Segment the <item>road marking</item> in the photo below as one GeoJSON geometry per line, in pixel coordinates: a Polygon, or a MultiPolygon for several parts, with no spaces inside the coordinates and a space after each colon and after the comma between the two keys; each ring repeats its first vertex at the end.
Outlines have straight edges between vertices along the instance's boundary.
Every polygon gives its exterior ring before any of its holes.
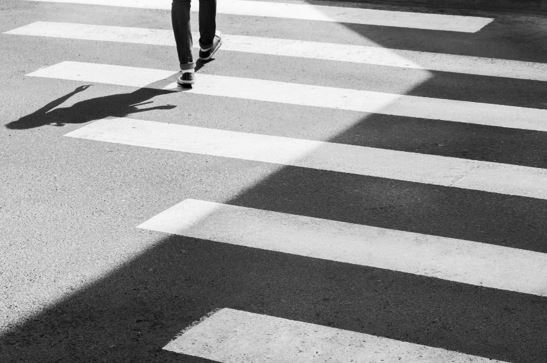
{"type": "Polygon", "coordinates": [[[447,350],[346,330],[232,309],[226,308],[219,310],[185,331],[163,348],[174,353],[184,354],[222,362],[378,362],[382,361],[423,362],[494,362],[488,359],[447,350]]]}
{"type": "MultiPolygon", "coordinates": [[[[485,125],[547,132],[547,110],[522,107],[404,95],[370,91],[280,82],[267,80],[210,75],[200,73],[197,77],[197,84],[188,93],[280,103],[304,106],[318,107],[410,117],[485,125]]],[[[27,76],[40,77],[142,87],[164,79],[176,72],[153,69],[67,61],[43,68],[27,76]]],[[[177,89],[176,83],[170,83],[165,89],[177,89]]]]}
{"type": "Polygon", "coordinates": [[[110,65],[104,64],[86,63],[65,61],[49,67],[45,67],[26,75],[32,77],[50,78],[77,81],[91,82],[134,87],[145,87],[156,82],[166,79],[177,73],[177,72],[146,68],[110,65]]]}
{"type": "MultiPolygon", "coordinates": [[[[223,34],[223,50],[280,56],[305,58],[357,63],[425,70],[530,80],[547,81],[547,63],[540,63],[425,52],[391,49],[379,47],[352,45],[283,39],[223,34]]],[[[7,34],[84,40],[118,42],[165,46],[175,46],[172,30],[111,26],[53,22],[36,22],[7,32],[7,34]]],[[[196,40],[200,36],[195,34],[196,40]]]]}
{"type": "Polygon", "coordinates": [[[67,134],[69,137],[174,151],[270,163],[399,180],[542,199],[547,199],[547,169],[537,168],[432,155],[326,142],[222,130],[125,118],[99,120],[67,134]]]}
{"type": "Polygon", "coordinates": [[[141,224],[138,228],[241,246],[351,264],[367,266],[479,286],[547,297],[547,254],[476,242],[329,220],[197,200],[187,199],[141,224]]]}
{"type": "MultiPolygon", "coordinates": [[[[217,12],[222,14],[293,19],[343,23],[409,28],[474,33],[491,23],[494,19],[485,17],[409,12],[380,10],[360,8],[325,6],[302,4],[255,1],[224,0],[218,2],[217,12]]],[[[29,0],[36,2],[46,2],[94,5],[148,9],[171,9],[171,0],[156,0],[152,1],[146,0],[29,0]]],[[[197,7],[193,7],[193,11],[197,11],[197,7]]]]}

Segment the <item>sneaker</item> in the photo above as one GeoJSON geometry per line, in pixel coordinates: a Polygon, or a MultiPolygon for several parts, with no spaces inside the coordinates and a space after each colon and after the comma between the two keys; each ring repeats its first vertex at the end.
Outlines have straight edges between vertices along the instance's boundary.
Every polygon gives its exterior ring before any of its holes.
{"type": "Polygon", "coordinates": [[[187,70],[181,70],[181,74],[180,75],[177,79],[177,83],[182,86],[186,86],[194,84],[195,80],[195,74],[194,69],[191,69],[187,70]]]}
{"type": "Polygon", "coordinates": [[[202,61],[206,61],[211,60],[213,56],[218,50],[222,44],[222,40],[220,32],[214,35],[213,44],[208,49],[200,48],[199,55],[199,60],[202,61]]]}

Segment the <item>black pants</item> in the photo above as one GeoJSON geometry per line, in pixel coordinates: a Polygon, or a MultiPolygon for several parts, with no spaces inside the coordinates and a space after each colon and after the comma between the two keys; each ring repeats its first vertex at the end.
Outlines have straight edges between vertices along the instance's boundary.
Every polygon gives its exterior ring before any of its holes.
{"type": "MultiPolygon", "coordinates": [[[[193,42],[190,23],[190,0],[173,0],[171,12],[173,29],[176,42],[179,61],[181,69],[185,70],[193,68],[195,65],[193,60],[192,51],[193,42]]],[[[199,0],[199,26],[200,36],[199,43],[201,48],[208,48],[212,45],[216,29],[216,0],[199,0]]]]}

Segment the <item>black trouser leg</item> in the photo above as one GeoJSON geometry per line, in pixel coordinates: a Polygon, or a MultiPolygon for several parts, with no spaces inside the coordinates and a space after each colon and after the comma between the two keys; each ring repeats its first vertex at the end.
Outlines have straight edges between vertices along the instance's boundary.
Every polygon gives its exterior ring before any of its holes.
{"type": "Polygon", "coordinates": [[[181,69],[190,69],[194,67],[193,61],[192,50],[193,43],[191,31],[190,18],[190,0],[173,0],[171,13],[172,19],[172,23],[179,61],[181,69]]]}
{"type": "Polygon", "coordinates": [[[216,30],[216,0],[200,0],[199,11],[199,17],[200,39],[199,41],[200,47],[206,49],[212,46],[214,37],[216,30]]]}
{"type": "MultiPolygon", "coordinates": [[[[191,32],[190,17],[190,0],[173,0],[171,9],[172,23],[177,49],[178,56],[181,69],[190,69],[194,67],[192,52],[193,41],[191,32]]],[[[200,0],[199,9],[200,45],[203,48],[207,48],[212,45],[216,29],[216,0],[200,0]]]]}

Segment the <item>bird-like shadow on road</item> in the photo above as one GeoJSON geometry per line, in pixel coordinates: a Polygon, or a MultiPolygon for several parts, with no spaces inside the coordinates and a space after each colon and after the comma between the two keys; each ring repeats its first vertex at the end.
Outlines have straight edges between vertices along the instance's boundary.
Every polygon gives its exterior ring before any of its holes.
{"type": "Polygon", "coordinates": [[[132,114],[154,110],[166,110],[175,108],[175,105],[162,105],[151,107],[140,108],[140,106],[146,105],[152,103],[151,99],[156,96],[169,93],[173,91],[148,88],[142,88],[130,93],[124,93],[89,99],[78,102],[71,106],[58,108],[62,104],[73,96],[88,89],[91,85],[84,85],[78,87],[71,92],[47,104],[38,110],[28,115],[22,117],[5,125],[9,129],[29,129],[39,127],[46,125],[61,126],[71,123],[75,124],[87,122],[108,117],[123,117],[132,114]]]}

